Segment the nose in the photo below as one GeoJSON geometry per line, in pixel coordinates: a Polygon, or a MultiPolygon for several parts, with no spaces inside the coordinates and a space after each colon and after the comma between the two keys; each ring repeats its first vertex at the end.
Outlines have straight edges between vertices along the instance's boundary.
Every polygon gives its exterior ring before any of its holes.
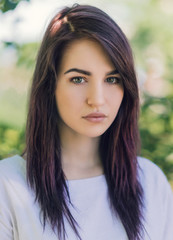
{"type": "Polygon", "coordinates": [[[104,90],[102,85],[100,84],[93,84],[89,87],[87,97],[87,104],[91,106],[92,107],[98,108],[99,107],[103,105],[104,103],[104,90]]]}

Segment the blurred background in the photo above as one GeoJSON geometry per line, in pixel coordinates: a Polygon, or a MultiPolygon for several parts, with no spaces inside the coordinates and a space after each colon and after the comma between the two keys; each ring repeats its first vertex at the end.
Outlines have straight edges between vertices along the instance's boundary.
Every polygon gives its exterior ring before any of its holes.
{"type": "Polygon", "coordinates": [[[172,26],[173,22],[173,0],[167,0],[87,0],[83,1],[51,0],[0,0],[0,159],[16,154],[21,154],[25,146],[25,126],[27,111],[27,101],[38,48],[42,37],[47,25],[54,14],[63,6],[72,6],[74,3],[95,5],[108,13],[120,26],[129,39],[133,50],[140,91],[141,109],[139,124],[141,139],[141,155],[150,159],[162,168],[173,187],[173,30],[172,26]]]}

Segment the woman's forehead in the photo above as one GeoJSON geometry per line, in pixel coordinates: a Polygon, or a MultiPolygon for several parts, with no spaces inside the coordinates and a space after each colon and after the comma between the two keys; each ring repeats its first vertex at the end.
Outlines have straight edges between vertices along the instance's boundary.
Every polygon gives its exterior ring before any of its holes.
{"type": "Polygon", "coordinates": [[[93,39],[79,39],[81,40],[76,40],[68,44],[68,46],[66,47],[62,56],[61,63],[61,68],[77,67],[76,66],[80,67],[85,66],[91,68],[92,64],[94,64],[96,68],[99,64],[100,64],[106,67],[107,66],[108,67],[110,71],[114,69],[115,68],[108,54],[104,49],[100,43],[93,39]]]}

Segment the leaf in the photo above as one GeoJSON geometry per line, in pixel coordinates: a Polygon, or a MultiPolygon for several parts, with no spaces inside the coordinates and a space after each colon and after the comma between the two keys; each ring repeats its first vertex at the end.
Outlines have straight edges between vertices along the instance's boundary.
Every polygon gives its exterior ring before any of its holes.
{"type": "MultiPolygon", "coordinates": [[[[10,10],[14,10],[16,8],[20,1],[21,1],[23,0],[0,0],[0,11],[2,11],[4,13],[10,10]]],[[[24,1],[28,1],[28,2],[31,0],[24,0],[24,1]]]]}

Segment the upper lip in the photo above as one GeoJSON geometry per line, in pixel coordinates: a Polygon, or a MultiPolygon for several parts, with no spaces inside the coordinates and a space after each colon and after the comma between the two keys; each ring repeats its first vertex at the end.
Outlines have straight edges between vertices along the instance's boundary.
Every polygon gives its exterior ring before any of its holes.
{"type": "Polygon", "coordinates": [[[86,118],[93,118],[106,117],[106,115],[102,113],[98,112],[93,112],[95,113],[91,113],[83,117],[86,118]]]}

